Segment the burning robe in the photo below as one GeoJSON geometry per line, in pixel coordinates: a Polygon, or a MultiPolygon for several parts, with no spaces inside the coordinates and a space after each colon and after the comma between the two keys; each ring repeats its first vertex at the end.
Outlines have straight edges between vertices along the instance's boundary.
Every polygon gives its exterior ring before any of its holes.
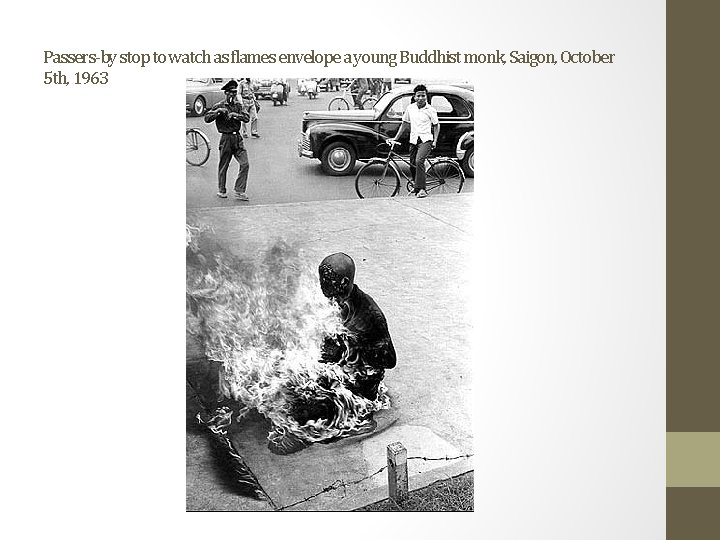
{"type": "Polygon", "coordinates": [[[219,245],[207,230],[191,226],[187,228],[187,294],[186,309],[188,333],[200,341],[209,360],[220,363],[220,390],[223,396],[235,400],[238,420],[253,408],[271,421],[272,427],[268,437],[270,450],[284,455],[311,444],[366,432],[375,428],[370,413],[389,407],[389,399],[374,367],[358,370],[355,377],[350,367],[371,356],[353,354],[359,350],[348,345],[356,342],[364,327],[361,323],[343,325],[340,311],[317,290],[317,282],[310,268],[304,265],[297,249],[281,242],[269,249],[258,262],[241,259],[219,245]],[[346,362],[323,363],[323,339],[332,335],[346,362]],[[367,399],[372,393],[357,391],[365,383],[377,389],[374,399],[367,399]]]}
{"type": "Polygon", "coordinates": [[[373,401],[377,398],[378,388],[384,376],[385,369],[395,368],[396,356],[384,314],[372,298],[361,290],[356,284],[353,288],[347,300],[341,304],[341,317],[346,331],[324,338],[321,362],[338,363],[348,375],[350,382],[348,386],[354,393],[367,399],[373,401]]]}

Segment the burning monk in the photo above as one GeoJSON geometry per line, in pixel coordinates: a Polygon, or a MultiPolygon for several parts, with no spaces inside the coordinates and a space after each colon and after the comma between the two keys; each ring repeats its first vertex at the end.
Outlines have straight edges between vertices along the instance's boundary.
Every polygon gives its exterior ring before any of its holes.
{"type": "Polygon", "coordinates": [[[339,335],[326,337],[323,344],[321,362],[330,363],[339,363],[351,378],[351,384],[347,386],[352,392],[371,401],[376,400],[379,385],[383,378],[385,370],[396,366],[396,356],[384,314],[372,298],[354,284],[355,264],[351,257],[343,253],[335,253],[325,258],[319,266],[320,283],[323,295],[340,305],[342,320],[347,332],[339,335]]]}
{"type": "MultiPolygon", "coordinates": [[[[328,364],[334,364],[346,374],[345,388],[368,402],[375,402],[378,398],[378,391],[386,369],[396,367],[396,355],[384,315],[373,299],[354,284],[355,264],[351,257],[343,253],[335,253],[325,258],[319,266],[320,287],[324,295],[338,305],[344,329],[337,334],[326,336],[323,341],[320,362],[328,364]]],[[[338,413],[336,404],[333,400],[314,397],[310,399],[295,398],[291,415],[301,425],[336,418],[338,413]]],[[[288,454],[305,448],[309,443],[289,433],[284,433],[282,437],[270,437],[269,450],[279,454],[288,454]]],[[[376,424],[371,411],[359,422],[363,427],[352,434],[368,433],[375,429],[376,424]]],[[[318,383],[330,391],[333,383],[322,376],[318,383]]],[[[332,438],[320,441],[326,443],[338,439],[332,438]]]]}

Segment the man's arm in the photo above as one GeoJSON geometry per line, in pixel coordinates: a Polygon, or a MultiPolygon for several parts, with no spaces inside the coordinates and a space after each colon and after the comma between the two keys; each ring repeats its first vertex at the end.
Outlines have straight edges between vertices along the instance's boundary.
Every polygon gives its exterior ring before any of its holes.
{"type": "Polygon", "coordinates": [[[361,355],[365,362],[372,367],[384,369],[391,369],[395,367],[396,363],[396,355],[394,347],[389,336],[376,342],[368,345],[362,348],[361,355]]]}
{"type": "Polygon", "coordinates": [[[217,119],[220,116],[227,114],[227,110],[224,106],[224,102],[221,102],[212,107],[206,114],[204,118],[206,123],[211,123],[217,119]]]}
{"type": "Polygon", "coordinates": [[[430,107],[431,124],[431,130],[433,137],[432,148],[436,148],[438,140],[440,131],[440,126],[438,117],[437,112],[433,107],[430,107]]]}
{"type": "Polygon", "coordinates": [[[250,114],[244,108],[239,112],[231,112],[227,115],[229,119],[234,119],[239,120],[243,122],[249,122],[250,118],[250,114]]]}
{"type": "Polygon", "coordinates": [[[410,123],[404,120],[403,120],[399,129],[397,133],[393,139],[390,140],[400,141],[399,140],[404,134],[406,132],[410,130],[410,123]]]}
{"type": "Polygon", "coordinates": [[[343,341],[337,336],[325,336],[321,349],[321,357],[319,361],[322,363],[336,363],[340,361],[345,351],[345,347],[343,341]]]}

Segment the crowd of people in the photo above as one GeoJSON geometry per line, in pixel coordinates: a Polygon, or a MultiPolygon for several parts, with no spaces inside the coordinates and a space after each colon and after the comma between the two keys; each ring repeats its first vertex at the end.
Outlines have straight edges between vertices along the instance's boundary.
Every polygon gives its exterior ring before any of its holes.
{"type": "MultiPolygon", "coordinates": [[[[249,168],[249,162],[243,139],[248,137],[248,128],[252,137],[259,138],[258,123],[259,102],[255,96],[250,78],[244,78],[239,81],[231,80],[222,87],[226,98],[207,111],[204,118],[206,123],[214,122],[221,136],[219,148],[218,185],[217,197],[228,198],[226,182],[227,172],[233,157],[238,161],[239,167],[238,174],[234,186],[234,199],[242,201],[249,201],[246,191],[249,168]]],[[[414,87],[412,102],[404,112],[401,125],[398,132],[391,142],[396,142],[409,132],[410,136],[410,162],[414,188],[410,195],[422,198],[427,196],[425,178],[425,161],[430,153],[437,145],[440,127],[436,110],[428,102],[427,88],[420,84],[414,87]]],[[[349,86],[357,108],[362,108],[360,100],[368,92],[378,95],[387,90],[385,85],[391,85],[389,79],[355,78],[349,86]]]]}

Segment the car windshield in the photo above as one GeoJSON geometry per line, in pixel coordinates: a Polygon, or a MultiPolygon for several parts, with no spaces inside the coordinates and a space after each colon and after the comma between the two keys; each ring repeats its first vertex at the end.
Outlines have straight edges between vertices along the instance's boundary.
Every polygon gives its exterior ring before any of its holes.
{"type": "Polygon", "coordinates": [[[372,108],[378,113],[379,113],[386,109],[389,104],[392,100],[392,93],[387,92],[382,95],[372,108]]]}

